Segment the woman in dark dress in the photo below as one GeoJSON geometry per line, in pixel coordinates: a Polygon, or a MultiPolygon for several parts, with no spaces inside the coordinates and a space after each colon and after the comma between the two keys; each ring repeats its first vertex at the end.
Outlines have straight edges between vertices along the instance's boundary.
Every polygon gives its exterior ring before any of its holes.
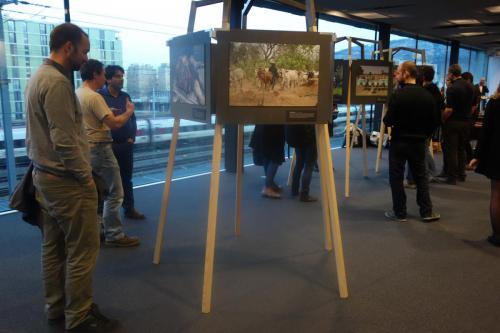
{"type": "Polygon", "coordinates": [[[265,179],[265,185],[261,193],[265,197],[277,199],[281,198],[281,187],[276,184],[274,180],[276,174],[279,166],[284,162],[284,146],[285,142],[284,125],[256,125],[249,145],[253,150],[253,157],[255,165],[261,165],[264,167],[265,179]]]}
{"type": "Polygon", "coordinates": [[[472,168],[476,167],[476,172],[487,176],[491,181],[490,214],[491,223],[493,231],[492,235],[488,237],[488,241],[494,245],[500,247],[500,84],[497,89],[496,94],[492,96],[486,107],[482,130],[475,151],[474,158],[469,165],[472,168]]]}

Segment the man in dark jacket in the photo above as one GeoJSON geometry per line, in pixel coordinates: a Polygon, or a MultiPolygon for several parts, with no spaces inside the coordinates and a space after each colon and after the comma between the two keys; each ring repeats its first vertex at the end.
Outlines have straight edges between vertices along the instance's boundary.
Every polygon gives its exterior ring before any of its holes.
{"type": "Polygon", "coordinates": [[[441,215],[433,213],[428,184],[428,180],[426,176],[425,159],[426,141],[437,126],[439,121],[437,115],[435,103],[431,94],[422,87],[416,84],[417,67],[413,62],[408,61],[399,65],[395,77],[401,87],[393,93],[389,100],[388,111],[384,119],[385,124],[392,127],[392,135],[389,156],[389,173],[393,204],[393,210],[385,213],[385,217],[405,223],[407,214],[406,209],[406,196],[403,183],[405,163],[408,161],[410,169],[414,177],[417,188],[417,203],[420,209],[420,215],[423,222],[431,222],[439,219],[441,215]]]}
{"type": "Polygon", "coordinates": [[[451,85],[446,92],[446,107],[443,113],[443,140],[446,147],[444,157],[447,166],[446,175],[447,176],[446,183],[455,185],[457,180],[465,182],[466,148],[469,136],[469,124],[471,116],[473,100],[473,86],[461,77],[461,67],[457,64],[449,66],[448,73],[448,78],[452,81],[451,85]]]}

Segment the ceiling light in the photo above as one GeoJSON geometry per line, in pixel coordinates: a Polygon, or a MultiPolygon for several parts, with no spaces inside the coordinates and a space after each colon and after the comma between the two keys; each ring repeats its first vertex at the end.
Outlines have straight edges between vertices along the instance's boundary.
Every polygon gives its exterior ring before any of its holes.
{"type": "Polygon", "coordinates": [[[450,22],[457,25],[479,25],[482,23],[475,19],[458,19],[456,20],[449,20],[449,22],[450,22]]]}
{"type": "Polygon", "coordinates": [[[462,36],[467,37],[482,36],[488,34],[485,32],[463,32],[459,34],[462,36]]]}
{"type": "Polygon", "coordinates": [[[388,18],[387,16],[379,13],[373,12],[353,12],[352,15],[360,17],[367,19],[383,19],[388,18]]]}
{"type": "Polygon", "coordinates": [[[339,11],[333,10],[328,11],[324,12],[329,15],[336,16],[338,17],[349,18],[349,15],[347,15],[344,13],[339,11]]]}
{"type": "Polygon", "coordinates": [[[495,6],[487,7],[485,9],[490,12],[496,14],[500,14],[500,4],[499,6],[495,6]]]}

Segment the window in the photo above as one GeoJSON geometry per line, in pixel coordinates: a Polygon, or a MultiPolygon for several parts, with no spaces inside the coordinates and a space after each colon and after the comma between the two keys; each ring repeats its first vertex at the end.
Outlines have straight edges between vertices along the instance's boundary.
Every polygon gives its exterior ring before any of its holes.
{"type": "Polygon", "coordinates": [[[16,43],[16,33],[14,32],[9,32],[9,41],[12,43],[16,43]]]}
{"type": "MultiPolygon", "coordinates": [[[[397,50],[398,47],[404,47],[412,49],[417,49],[417,42],[416,38],[401,35],[397,34],[390,34],[390,48],[397,50]]],[[[399,64],[406,61],[413,61],[418,64],[422,64],[422,58],[414,52],[404,50],[400,50],[395,53],[393,53],[392,58],[395,64],[399,64]]]]}
{"type": "Polygon", "coordinates": [[[444,85],[447,67],[448,65],[448,46],[444,44],[440,43],[423,40],[418,40],[418,48],[426,50],[426,63],[433,66],[435,71],[434,81],[437,85],[441,87],[444,85]]]}
{"type": "MultiPolygon", "coordinates": [[[[12,1],[7,4],[2,5],[2,14],[5,19],[5,33],[7,60],[7,72],[10,83],[9,88],[8,100],[12,123],[12,129],[0,128],[4,131],[13,129],[15,148],[25,148],[24,141],[15,136],[24,136],[25,116],[24,99],[23,95],[28,79],[41,62],[41,57],[39,46],[47,48],[48,44],[48,35],[55,25],[65,21],[61,0],[34,1],[43,4],[43,7],[37,6],[31,2],[20,1],[16,4],[12,1]]],[[[25,153],[20,150],[16,151],[15,168],[6,170],[7,163],[0,163],[0,171],[4,176],[0,181],[0,193],[6,193],[0,199],[0,211],[7,207],[5,202],[7,191],[7,175],[19,179],[24,173],[29,162],[25,153]]],[[[0,141],[1,146],[4,141],[0,141]]]]}
{"type": "Polygon", "coordinates": [[[461,67],[462,68],[462,72],[466,72],[469,71],[470,57],[470,49],[460,48],[459,51],[459,61],[458,63],[461,67]]]}
{"type": "Polygon", "coordinates": [[[43,23],[40,23],[39,26],[40,34],[42,35],[46,35],[47,33],[47,25],[43,23]]]}
{"type": "Polygon", "coordinates": [[[49,44],[48,45],[48,40],[47,35],[40,35],[40,44],[43,46],[48,46],[49,44]]]}

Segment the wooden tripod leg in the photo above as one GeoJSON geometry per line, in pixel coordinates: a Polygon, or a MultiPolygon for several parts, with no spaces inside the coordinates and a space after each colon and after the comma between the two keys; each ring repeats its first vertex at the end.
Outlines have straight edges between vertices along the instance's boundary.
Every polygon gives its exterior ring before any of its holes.
{"type": "Polygon", "coordinates": [[[321,190],[321,199],[324,227],[325,248],[328,252],[332,250],[331,225],[331,214],[328,197],[327,188],[328,180],[326,174],[324,173],[329,172],[327,169],[326,157],[322,154],[320,152],[324,151],[323,142],[320,137],[319,133],[322,125],[316,125],[315,128],[316,136],[316,140],[319,162],[321,190]]]}
{"type": "Polygon", "coordinates": [[[215,247],[216,229],[219,188],[220,176],[220,167],[222,144],[222,124],[216,124],[215,128],[213,148],[212,167],[212,172],[210,186],[210,191],[208,217],[207,235],[205,257],[204,279],[202,297],[202,313],[209,313],[211,308],[211,302],[213,278],[214,254],[215,247]]]}
{"type": "Polygon", "coordinates": [[[336,267],[339,290],[340,298],[348,298],[348,290],[342,241],[339,216],[337,199],[335,187],[335,182],[333,173],[331,151],[327,125],[322,125],[322,129],[320,132],[320,139],[324,142],[323,149],[323,153],[326,158],[326,175],[328,179],[327,186],[328,199],[331,215],[331,221],[333,236],[333,242],[336,260],[336,267]]]}
{"type": "Polygon", "coordinates": [[[169,155],[166,170],[166,177],[162,199],[160,215],[158,223],[157,233],[153,259],[153,264],[159,264],[164,237],[164,231],[169,201],[169,197],[170,191],[174,165],[176,148],[180,125],[180,119],[176,117],[174,121],[170,146],[169,149],[169,155]]]}
{"type": "Polygon", "coordinates": [[[244,133],[244,125],[238,125],[237,153],[236,189],[235,226],[235,235],[239,237],[241,230],[240,231],[241,218],[241,203],[242,189],[243,167],[243,155],[244,133]]]}
{"type": "Polygon", "coordinates": [[[382,151],[383,142],[385,131],[385,124],[383,121],[386,111],[386,107],[384,104],[381,118],[380,131],[378,144],[375,168],[375,172],[378,173],[380,169],[380,162],[382,151]]]}
{"type": "Polygon", "coordinates": [[[362,130],[363,158],[363,167],[364,165],[363,171],[363,175],[364,177],[368,177],[368,168],[367,153],[366,132],[366,113],[365,106],[364,104],[361,106],[362,110],[362,115],[361,113],[362,119],[362,130]]]}
{"type": "Polygon", "coordinates": [[[295,150],[293,150],[291,162],[290,160],[290,167],[287,182],[287,186],[289,186],[290,187],[292,183],[294,169],[295,167],[296,159],[295,150]]]}

